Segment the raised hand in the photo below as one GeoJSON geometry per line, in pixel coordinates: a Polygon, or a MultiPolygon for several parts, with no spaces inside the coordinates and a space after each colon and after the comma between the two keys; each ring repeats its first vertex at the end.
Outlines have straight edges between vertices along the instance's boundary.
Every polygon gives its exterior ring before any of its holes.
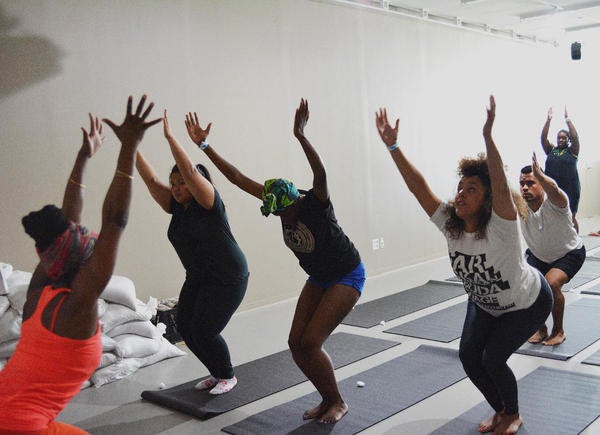
{"type": "Polygon", "coordinates": [[[196,111],[192,114],[190,111],[186,116],[185,123],[189,136],[192,141],[198,145],[205,141],[209,134],[212,123],[209,123],[205,129],[201,128],[196,111]]]}
{"type": "Polygon", "coordinates": [[[104,118],[103,122],[109,125],[124,146],[135,148],[139,145],[147,129],[161,121],[162,117],[145,123],[145,121],[155,104],[151,102],[144,111],[144,107],[147,96],[143,94],[134,114],[132,111],[132,96],[128,96],[127,109],[124,121],[119,125],[108,119],[104,118]]]}
{"type": "Polygon", "coordinates": [[[487,112],[487,118],[483,128],[483,133],[484,137],[491,137],[491,133],[493,124],[495,119],[495,112],[496,106],[494,96],[490,95],[489,103],[490,107],[486,108],[487,112]]]}
{"type": "Polygon", "coordinates": [[[167,114],[167,110],[165,108],[164,113],[162,121],[163,119],[163,133],[166,139],[167,138],[172,137],[172,135],[168,118],[167,114]]]}
{"type": "Polygon", "coordinates": [[[378,113],[376,111],[376,125],[380,136],[382,140],[388,147],[394,145],[397,141],[398,130],[399,124],[399,119],[396,119],[395,126],[393,129],[390,125],[387,116],[387,112],[385,108],[380,108],[378,113]]]}
{"type": "Polygon", "coordinates": [[[569,118],[567,110],[567,108],[565,105],[564,114],[564,119],[567,120],[569,118]]]}
{"type": "Polygon", "coordinates": [[[543,173],[537,159],[536,153],[534,152],[532,156],[532,167],[533,175],[538,179],[539,179],[541,174],[543,174],[543,173]]]}
{"type": "Polygon", "coordinates": [[[548,110],[547,115],[547,121],[551,121],[553,116],[553,113],[552,108],[551,106],[548,110]]]}
{"type": "Polygon", "coordinates": [[[296,138],[304,137],[304,128],[308,122],[309,116],[308,101],[302,98],[299,106],[296,111],[295,115],[294,126],[294,134],[296,138]]]}
{"type": "Polygon", "coordinates": [[[86,157],[92,157],[101,146],[105,138],[102,131],[103,126],[98,117],[93,117],[91,113],[89,113],[90,125],[90,129],[88,133],[82,126],[81,128],[83,135],[82,149],[85,153],[86,157]]]}

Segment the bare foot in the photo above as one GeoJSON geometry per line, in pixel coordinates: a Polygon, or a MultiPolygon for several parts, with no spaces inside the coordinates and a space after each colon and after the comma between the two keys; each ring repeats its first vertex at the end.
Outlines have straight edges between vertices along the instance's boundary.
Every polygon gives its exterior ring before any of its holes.
{"type": "Polygon", "coordinates": [[[543,341],[542,344],[548,346],[553,346],[558,345],[562,343],[566,340],[566,336],[563,331],[550,336],[547,340],[543,341]]]}
{"type": "Polygon", "coordinates": [[[491,432],[499,425],[502,420],[502,414],[500,413],[495,413],[493,416],[483,421],[479,424],[478,431],[481,433],[487,433],[491,432]]]}
{"type": "Polygon", "coordinates": [[[328,424],[335,423],[341,419],[348,411],[348,407],[346,403],[342,401],[341,403],[338,403],[330,407],[322,416],[319,421],[322,423],[328,424]]]}
{"type": "Polygon", "coordinates": [[[328,409],[328,405],[324,402],[321,402],[319,405],[313,408],[306,411],[303,415],[303,419],[306,420],[313,419],[319,417],[325,413],[328,409]]]}
{"type": "Polygon", "coordinates": [[[516,434],[520,427],[523,423],[520,417],[519,413],[509,415],[503,413],[502,420],[493,432],[493,435],[511,435],[516,434]]]}
{"type": "Polygon", "coordinates": [[[541,343],[548,337],[546,328],[545,328],[535,332],[528,340],[529,343],[533,344],[537,344],[541,343]]]}

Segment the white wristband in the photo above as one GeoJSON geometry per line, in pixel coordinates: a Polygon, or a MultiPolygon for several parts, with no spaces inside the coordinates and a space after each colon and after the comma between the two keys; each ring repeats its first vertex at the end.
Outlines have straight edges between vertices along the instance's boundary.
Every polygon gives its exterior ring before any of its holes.
{"type": "Polygon", "coordinates": [[[399,145],[396,141],[394,144],[387,147],[389,151],[392,151],[399,147],[399,145]]]}
{"type": "Polygon", "coordinates": [[[210,144],[205,141],[202,141],[199,146],[200,150],[205,150],[209,145],[210,144]]]}

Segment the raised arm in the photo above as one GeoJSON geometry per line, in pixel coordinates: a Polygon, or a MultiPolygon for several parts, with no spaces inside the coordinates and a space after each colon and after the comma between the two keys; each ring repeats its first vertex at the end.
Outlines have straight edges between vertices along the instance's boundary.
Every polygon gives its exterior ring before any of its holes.
{"type": "Polygon", "coordinates": [[[326,202],[329,197],[327,185],[326,173],[324,165],[319,155],[312,145],[308,140],[304,134],[304,128],[308,122],[309,116],[308,101],[302,98],[300,104],[295,113],[294,130],[294,135],[300,143],[306,156],[313,173],[313,194],[322,202],[326,202]]]}
{"type": "MultiPolygon", "coordinates": [[[[213,185],[204,177],[200,174],[191,160],[188,154],[178,142],[172,134],[166,110],[165,109],[163,120],[163,132],[168,142],[173,156],[185,183],[190,193],[201,206],[206,209],[211,209],[213,205],[215,196],[215,191],[213,185]]],[[[209,124],[207,133],[211,129],[209,124]]]]}
{"type": "Polygon", "coordinates": [[[197,113],[189,113],[186,117],[185,123],[191,140],[199,146],[218,169],[229,181],[241,189],[261,200],[262,196],[263,185],[251,179],[245,175],[234,166],[219,155],[206,141],[210,128],[211,124],[208,125],[206,129],[201,129],[198,119],[197,113]]]}
{"type": "Polygon", "coordinates": [[[392,128],[388,121],[386,108],[382,108],[376,114],[376,124],[380,137],[390,150],[390,154],[402,176],[407,186],[416,198],[429,217],[433,215],[441,203],[441,201],[431,190],[424,177],[408,160],[397,144],[397,139],[399,123],[399,119],[396,120],[394,129],[392,128]]]}
{"type": "Polygon", "coordinates": [[[483,128],[483,134],[486,147],[487,161],[490,178],[492,193],[492,207],[495,213],[500,217],[507,220],[516,220],[517,214],[511,191],[505,173],[502,159],[492,138],[492,127],[494,122],[496,105],[494,97],[490,95],[490,107],[487,111],[487,118],[483,128]]]}
{"type": "Polygon", "coordinates": [[[578,135],[574,125],[568,115],[566,105],[565,108],[564,116],[569,132],[569,138],[571,142],[570,151],[574,156],[578,156],[580,149],[580,145],[578,135]]]}
{"type": "Polygon", "coordinates": [[[552,118],[552,108],[550,107],[547,113],[547,118],[542,130],[541,135],[541,144],[546,155],[551,151],[553,147],[549,140],[548,141],[548,136],[550,125],[552,118]]]}
{"type": "Polygon", "coordinates": [[[104,139],[102,132],[102,124],[98,118],[88,114],[90,121],[90,130],[88,133],[82,126],[83,138],[82,145],[78,153],[64,192],[62,206],[62,211],[68,219],[78,223],[80,222],[83,205],[83,190],[87,187],[83,183],[83,175],[88,159],[92,157],[100,147],[104,139]]]}
{"type": "Polygon", "coordinates": [[[108,119],[102,120],[110,126],[121,143],[116,169],[104,201],[102,211],[102,225],[94,251],[87,262],[79,269],[72,282],[73,293],[85,300],[95,300],[104,289],[113,272],[116,260],[119,241],[128,219],[136,152],[146,130],[162,120],[160,118],[146,123],[146,119],[153,107],[153,102],[144,110],[146,95],[143,95],[134,113],[132,109],[132,96],[128,99],[126,116],[122,124],[118,125],[108,119]]]}
{"type": "Polygon", "coordinates": [[[551,203],[560,208],[566,208],[568,204],[568,198],[564,191],[561,190],[552,178],[545,175],[541,169],[535,153],[533,153],[532,160],[532,169],[534,177],[536,178],[544,190],[551,203]]]}
{"type": "Polygon", "coordinates": [[[162,182],[157,175],[154,169],[138,149],[136,156],[136,168],[140,176],[146,185],[152,197],[166,213],[170,212],[171,191],[168,185],[162,182]]]}

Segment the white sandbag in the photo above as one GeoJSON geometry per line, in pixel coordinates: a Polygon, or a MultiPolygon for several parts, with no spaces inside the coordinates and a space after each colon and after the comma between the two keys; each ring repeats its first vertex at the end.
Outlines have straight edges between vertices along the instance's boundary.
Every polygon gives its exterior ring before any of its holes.
{"type": "Polygon", "coordinates": [[[10,302],[7,296],[3,295],[4,296],[0,296],[0,316],[1,316],[7,311],[10,306],[10,302]]]}
{"type": "Polygon", "coordinates": [[[107,285],[99,297],[110,303],[115,303],[123,305],[133,310],[136,310],[136,298],[135,287],[133,281],[125,276],[113,275],[110,279],[107,285]]]}
{"type": "Polygon", "coordinates": [[[154,354],[142,359],[141,367],[145,367],[156,363],[165,359],[186,355],[186,352],[175,345],[169,342],[165,337],[161,337],[160,342],[160,347],[158,351],[154,354]]]}
{"type": "Polygon", "coordinates": [[[102,344],[103,352],[112,352],[118,355],[119,355],[118,345],[116,341],[110,337],[104,334],[101,334],[101,340],[102,344]]]}
{"type": "Polygon", "coordinates": [[[11,304],[11,307],[15,309],[22,314],[23,306],[26,300],[28,287],[33,273],[16,270],[18,271],[13,271],[7,279],[7,294],[11,304]]]}
{"type": "Polygon", "coordinates": [[[122,324],[115,327],[108,331],[106,335],[113,338],[120,335],[127,334],[132,334],[153,339],[155,339],[161,336],[160,330],[148,320],[143,321],[135,321],[122,324]]]}
{"type": "Polygon", "coordinates": [[[139,313],[123,305],[108,303],[104,314],[100,319],[102,330],[106,333],[115,327],[131,321],[150,320],[144,313],[139,313]]]}
{"type": "Polygon", "coordinates": [[[138,299],[136,301],[136,311],[144,316],[147,320],[151,320],[155,316],[157,311],[158,301],[155,297],[149,297],[148,302],[144,303],[138,299]]]}
{"type": "Polygon", "coordinates": [[[98,299],[97,302],[97,312],[98,318],[101,318],[104,314],[106,312],[107,306],[107,302],[106,302],[102,299],[98,299]]]}
{"type": "Polygon", "coordinates": [[[17,339],[20,337],[21,330],[22,318],[16,310],[10,307],[0,318],[0,343],[17,339]]]}
{"type": "Polygon", "coordinates": [[[134,358],[127,358],[119,360],[115,363],[101,369],[95,371],[90,378],[95,387],[99,387],[103,385],[126,377],[135,372],[140,366],[140,359],[134,358]]]}
{"type": "Polygon", "coordinates": [[[7,341],[3,343],[0,343],[0,357],[1,359],[10,358],[13,354],[17,346],[19,339],[14,339],[16,340],[7,341]]]}
{"type": "Polygon", "coordinates": [[[112,338],[117,342],[119,350],[119,355],[125,358],[143,358],[151,355],[157,352],[160,348],[160,340],[143,337],[132,334],[124,334],[112,338]]]}
{"type": "Polygon", "coordinates": [[[0,295],[3,295],[7,293],[8,286],[7,282],[8,276],[12,273],[13,269],[12,265],[5,263],[0,262],[0,295]]]}
{"type": "Polygon", "coordinates": [[[98,369],[100,369],[115,363],[118,359],[117,355],[113,353],[107,352],[108,353],[103,353],[101,357],[101,360],[97,368],[98,369]]]}

